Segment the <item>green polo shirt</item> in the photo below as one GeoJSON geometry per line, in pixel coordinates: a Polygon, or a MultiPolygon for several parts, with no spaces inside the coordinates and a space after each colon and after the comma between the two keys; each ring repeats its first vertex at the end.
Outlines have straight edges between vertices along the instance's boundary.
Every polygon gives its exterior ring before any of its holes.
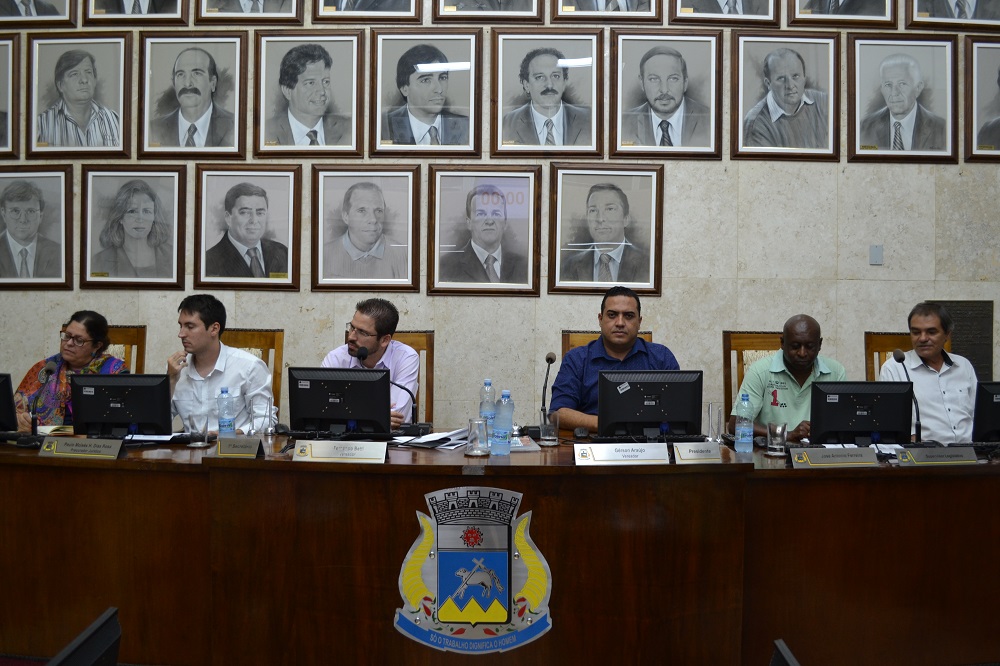
{"type": "Polygon", "coordinates": [[[778,351],[773,357],[761,359],[752,364],[746,372],[731,414],[736,415],[736,408],[742,394],[747,393],[755,415],[754,421],[758,424],[785,423],[791,431],[803,421],[810,419],[811,396],[811,384],[816,381],[846,381],[846,371],[839,362],[827,357],[817,356],[812,374],[801,387],[785,366],[782,351],[778,351]]]}

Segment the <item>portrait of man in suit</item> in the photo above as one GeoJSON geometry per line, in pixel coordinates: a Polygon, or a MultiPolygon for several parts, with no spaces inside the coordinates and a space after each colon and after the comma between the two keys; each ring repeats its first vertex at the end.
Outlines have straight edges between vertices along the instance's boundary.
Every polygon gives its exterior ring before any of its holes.
{"type": "Polygon", "coordinates": [[[397,62],[395,80],[396,87],[405,101],[403,105],[383,113],[381,128],[381,139],[396,145],[430,146],[451,145],[470,145],[470,129],[468,116],[456,113],[448,108],[449,73],[448,58],[439,48],[430,44],[417,44],[404,52],[397,62]]]}
{"type": "Polygon", "coordinates": [[[871,17],[887,17],[889,13],[889,7],[886,0],[805,0],[799,2],[800,12],[809,16],[848,16],[871,17]]]}
{"type": "Polygon", "coordinates": [[[569,78],[569,68],[564,64],[566,59],[562,52],[552,47],[541,47],[529,51],[521,61],[518,80],[529,99],[527,103],[504,114],[502,121],[502,144],[534,145],[550,147],[565,146],[588,146],[594,144],[591,109],[563,101],[569,78]]]}
{"type": "Polygon", "coordinates": [[[323,0],[323,8],[324,14],[342,12],[382,12],[413,13],[413,0],[323,0]]]}
{"type": "Polygon", "coordinates": [[[488,283],[527,283],[529,276],[525,239],[516,244],[508,231],[507,206],[507,193],[494,184],[482,183],[475,186],[467,193],[465,204],[465,225],[469,233],[469,241],[453,251],[441,251],[440,280],[446,282],[488,283]]]}
{"type": "Polygon", "coordinates": [[[558,4],[561,12],[571,8],[574,12],[641,12],[645,13],[650,11],[650,0],[559,0],[558,4]]]}
{"type": "Polygon", "coordinates": [[[0,196],[0,215],[4,227],[0,235],[0,278],[30,279],[35,278],[58,278],[62,276],[63,256],[60,244],[39,234],[45,207],[45,201],[41,189],[30,180],[16,179],[5,185],[0,196]]]}
{"type": "Polygon", "coordinates": [[[153,15],[164,14],[177,15],[179,11],[178,6],[178,0],[94,0],[93,6],[94,14],[100,16],[123,15],[137,18],[144,15],[153,15]]]}
{"type": "Polygon", "coordinates": [[[273,15],[295,15],[295,0],[203,0],[204,4],[203,16],[235,15],[246,15],[246,18],[253,18],[262,14],[273,15]]]}
{"type": "Polygon", "coordinates": [[[66,15],[65,8],[61,9],[57,8],[56,5],[45,0],[28,0],[26,3],[21,0],[0,0],[0,17],[8,17],[14,19],[30,19],[36,17],[60,17],[66,15]]]}
{"type": "Polygon", "coordinates": [[[648,248],[639,248],[628,238],[627,231],[633,221],[630,215],[629,198],[618,185],[608,182],[591,185],[586,198],[587,241],[562,247],[562,256],[567,258],[561,262],[560,277],[561,281],[612,283],[648,283],[650,279],[650,252],[648,248]]]}
{"type": "Polygon", "coordinates": [[[169,147],[186,149],[213,148],[234,148],[236,144],[235,114],[214,103],[214,98],[219,82],[219,73],[215,58],[207,50],[197,47],[190,47],[180,52],[174,62],[172,72],[172,90],[179,106],[167,115],[149,120],[148,144],[152,147],[169,147]]]}
{"type": "Polygon", "coordinates": [[[285,278],[288,273],[288,247],[282,243],[266,238],[269,229],[268,208],[269,204],[267,192],[261,187],[244,181],[233,186],[226,193],[224,201],[224,218],[226,230],[220,241],[206,252],[204,257],[205,275],[211,277],[256,278],[285,278]]]}
{"type": "Polygon", "coordinates": [[[271,145],[309,147],[315,148],[330,145],[343,145],[352,143],[352,129],[349,119],[332,112],[331,68],[335,62],[329,52],[320,44],[310,43],[295,46],[288,50],[281,59],[278,80],[284,104],[280,105],[266,122],[264,144],[271,145]]]}
{"type": "Polygon", "coordinates": [[[880,65],[880,90],[885,106],[863,117],[860,124],[859,143],[861,148],[898,151],[948,151],[947,126],[945,119],[933,113],[918,101],[926,86],[919,63],[913,56],[905,53],[895,53],[884,58],[880,65]]]}
{"type": "Polygon", "coordinates": [[[640,60],[638,77],[646,100],[642,105],[626,110],[621,117],[621,145],[626,146],[658,146],[666,149],[682,147],[706,147],[711,145],[712,120],[709,107],[688,95],[689,82],[687,64],[682,54],[672,47],[660,45],[647,50],[640,60]]]}
{"type": "Polygon", "coordinates": [[[830,102],[827,93],[819,89],[807,87],[805,59],[797,50],[785,47],[780,47],[767,53],[763,60],[763,81],[767,93],[744,115],[742,143],[746,147],[830,149],[830,102]]]}
{"type": "Polygon", "coordinates": [[[941,19],[948,19],[956,21],[1000,21],[1000,0],[916,0],[918,16],[941,19]]]}
{"type": "Polygon", "coordinates": [[[338,212],[347,231],[323,243],[323,278],[363,280],[380,279],[404,279],[409,277],[408,265],[409,253],[407,245],[392,238],[385,233],[388,210],[382,189],[377,183],[369,181],[357,181],[347,188],[338,212]]]}
{"type": "Polygon", "coordinates": [[[681,9],[696,14],[719,15],[735,18],[742,16],[772,16],[773,10],[772,0],[677,0],[681,9]]]}
{"type": "Polygon", "coordinates": [[[72,49],[62,52],[56,61],[53,79],[58,98],[36,117],[36,143],[37,147],[96,148],[120,147],[122,142],[122,122],[118,113],[96,100],[99,87],[98,71],[95,56],[89,51],[81,49],[72,49]]]}

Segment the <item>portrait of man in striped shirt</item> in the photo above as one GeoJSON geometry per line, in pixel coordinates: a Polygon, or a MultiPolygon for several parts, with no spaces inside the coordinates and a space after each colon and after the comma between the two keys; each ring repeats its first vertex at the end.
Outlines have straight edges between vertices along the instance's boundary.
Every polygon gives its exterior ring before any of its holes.
{"type": "Polygon", "coordinates": [[[56,62],[54,82],[59,98],[37,117],[37,146],[42,147],[121,147],[121,119],[117,113],[95,100],[99,82],[95,58],[89,51],[74,49],[63,53],[56,62]]]}

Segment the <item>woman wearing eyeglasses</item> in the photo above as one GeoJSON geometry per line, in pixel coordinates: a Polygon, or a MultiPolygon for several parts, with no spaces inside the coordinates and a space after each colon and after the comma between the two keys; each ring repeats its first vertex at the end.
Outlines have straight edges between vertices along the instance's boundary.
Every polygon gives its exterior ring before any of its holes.
{"type": "Polygon", "coordinates": [[[23,432],[31,431],[31,410],[36,410],[39,425],[69,425],[73,423],[70,384],[70,376],[76,374],[119,374],[129,372],[123,361],[106,353],[108,345],[108,324],[105,317],[95,311],[78,311],[72,315],[61,334],[60,352],[36,363],[23,378],[14,396],[18,421],[18,429],[23,432]],[[55,367],[47,381],[46,367],[55,367]]]}

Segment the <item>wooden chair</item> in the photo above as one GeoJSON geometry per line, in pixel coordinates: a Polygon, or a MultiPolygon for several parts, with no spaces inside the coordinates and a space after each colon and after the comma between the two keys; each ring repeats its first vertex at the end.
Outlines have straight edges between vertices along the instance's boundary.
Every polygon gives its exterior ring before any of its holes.
{"type": "Polygon", "coordinates": [[[283,329],[261,329],[227,328],[222,335],[222,342],[228,346],[244,350],[263,360],[271,372],[272,380],[272,392],[275,407],[279,407],[281,391],[283,368],[283,329]]]}
{"type": "Polygon", "coordinates": [[[136,374],[144,374],[144,368],[146,337],[146,326],[110,325],[108,331],[109,345],[107,352],[112,355],[123,360],[131,373],[136,374]]]}
{"type": "MultiPolygon", "coordinates": [[[[875,332],[865,331],[864,336],[865,364],[867,381],[875,381],[882,365],[888,360],[892,358],[892,354],[895,349],[900,349],[905,352],[913,348],[909,332],[875,332]]],[[[951,351],[951,340],[949,339],[945,345],[945,351],[951,351]]]]}
{"type": "Polygon", "coordinates": [[[774,351],[781,348],[780,338],[781,332],[755,332],[723,331],[723,377],[725,406],[727,410],[733,405],[734,395],[743,381],[745,368],[760,359],[772,355],[774,351]],[[734,352],[735,358],[736,378],[734,383],[733,378],[734,352]]]}
{"type": "MultiPolygon", "coordinates": [[[[562,354],[565,355],[570,349],[588,344],[600,336],[600,331],[586,331],[562,330],[562,354]]],[[[651,331],[639,331],[638,336],[649,342],[653,341],[651,331]]]]}
{"type": "MultiPolygon", "coordinates": [[[[417,416],[420,422],[433,423],[433,390],[434,358],[434,331],[401,331],[397,330],[393,335],[393,339],[413,348],[418,354],[420,358],[420,374],[418,380],[418,390],[416,394],[417,416]]],[[[344,339],[346,343],[349,333],[345,331],[344,339]]]]}

